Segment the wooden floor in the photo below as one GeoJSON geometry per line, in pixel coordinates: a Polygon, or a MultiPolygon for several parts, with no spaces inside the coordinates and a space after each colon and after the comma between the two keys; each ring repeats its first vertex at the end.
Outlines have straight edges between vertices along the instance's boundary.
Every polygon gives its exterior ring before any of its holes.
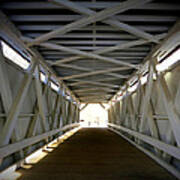
{"type": "Polygon", "coordinates": [[[22,174],[20,179],[27,180],[57,180],[55,179],[64,180],[143,180],[166,180],[175,179],[175,178],[140,151],[119,136],[110,131],[106,129],[89,128],[82,129],[58,147],[52,152],[38,163],[34,165],[32,169],[26,170],[19,170],[22,174]]]}

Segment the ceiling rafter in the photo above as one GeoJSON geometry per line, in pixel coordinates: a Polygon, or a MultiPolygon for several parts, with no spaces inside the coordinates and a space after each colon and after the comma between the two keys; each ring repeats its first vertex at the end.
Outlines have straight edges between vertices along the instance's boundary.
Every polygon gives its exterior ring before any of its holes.
{"type": "MultiPolygon", "coordinates": [[[[124,23],[112,18],[108,19],[106,19],[101,22],[111,25],[112,27],[119,28],[121,30],[123,30],[128,32],[136,36],[140,37],[149,41],[151,41],[156,43],[160,42],[154,36],[139,29],[124,23]]],[[[92,10],[76,4],[77,3],[72,2],[68,0],[53,0],[50,2],[55,2],[56,4],[60,4],[65,6],[74,11],[80,13],[84,15],[88,15],[90,16],[96,14],[96,12],[92,10]]]]}
{"type": "MultiPolygon", "coordinates": [[[[16,9],[20,10],[25,8],[28,9],[62,9],[65,7],[63,6],[62,6],[47,2],[48,1],[40,2],[35,2],[37,1],[30,2],[26,1],[28,2],[8,2],[1,5],[2,8],[9,9],[13,10],[12,9],[16,10],[16,9]]],[[[170,4],[166,3],[156,3],[151,2],[153,3],[148,3],[141,6],[138,6],[132,9],[141,10],[172,10],[170,11],[176,10],[180,10],[180,7],[175,4],[168,5],[170,4]]],[[[109,2],[104,0],[105,1],[97,2],[93,2],[81,1],[76,1],[77,4],[84,7],[88,8],[97,9],[102,9],[107,8],[111,6],[115,6],[119,4],[119,2],[115,2],[113,1],[109,2]]]]}
{"type": "Polygon", "coordinates": [[[106,87],[118,88],[119,86],[119,85],[111,83],[107,83],[99,82],[93,80],[89,80],[75,79],[71,79],[69,80],[77,81],[76,85],[75,83],[68,84],[67,82],[67,84],[70,86],[78,86],[84,84],[88,84],[95,85],[99,87],[99,86],[106,87]]]}
{"type": "MultiPolygon", "coordinates": [[[[76,70],[88,72],[96,71],[98,71],[90,68],[82,67],[74,65],[68,64],[60,64],[61,67],[70,68],[76,70]]],[[[120,75],[122,74],[112,73],[107,73],[107,75],[108,75],[119,78],[127,79],[128,77],[129,76],[120,75]]],[[[118,68],[121,70],[122,68],[123,67],[118,68]]]]}
{"type": "MultiPolygon", "coordinates": [[[[68,86],[72,86],[70,87],[74,86],[77,86],[85,84],[88,84],[89,82],[90,81],[86,82],[88,81],[83,81],[80,79],[71,79],[71,81],[76,81],[74,82],[67,82],[69,81],[66,82],[68,86]]],[[[119,80],[119,78],[114,78],[116,77],[112,78],[104,78],[94,79],[93,83],[94,82],[97,83],[98,86],[100,82],[100,86],[101,84],[101,83],[105,82],[109,82],[110,80],[110,82],[119,80]]]]}
{"type": "MultiPolygon", "coordinates": [[[[142,57],[146,56],[147,53],[145,52],[111,52],[103,55],[108,56],[124,57],[142,57]]],[[[46,57],[52,55],[66,57],[64,56],[69,56],[69,53],[61,51],[42,51],[42,53],[41,51],[42,55],[46,57]]],[[[54,62],[53,63],[50,59],[49,63],[51,64],[55,63],[54,62]]],[[[57,60],[57,57],[56,58],[57,60]]]]}
{"type": "MultiPolygon", "coordinates": [[[[60,50],[72,53],[73,54],[79,55],[95,59],[97,59],[112,63],[119,65],[127,66],[132,68],[139,69],[140,69],[139,65],[135,65],[124,61],[117,60],[113,58],[101,56],[96,54],[86,52],[71,48],[70,48],[63,46],[47,42],[43,42],[45,43],[40,43],[40,46],[46,47],[51,49],[60,50]]],[[[21,37],[24,41],[28,42],[32,42],[34,41],[30,38],[25,37],[21,37]]]]}
{"type": "Polygon", "coordinates": [[[109,92],[104,92],[106,91],[102,92],[89,92],[81,93],[77,93],[75,94],[79,97],[84,97],[98,95],[111,95],[112,97],[113,93],[109,92]]]}
{"type": "MultiPolygon", "coordinates": [[[[126,43],[121,43],[114,46],[103,48],[101,48],[92,52],[93,54],[97,54],[97,55],[111,52],[116,50],[120,50],[130,48],[135,46],[142,45],[149,43],[150,43],[149,41],[145,40],[133,40],[135,41],[130,41],[126,43]]],[[[57,65],[57,66],[62,63],[72,62],[73,61],[83,58],[83,56],[73,56],[71,57],[70,57],[59,60],[56,61],[51,63],[51,65],[57,65]]],[[[159,40],[165,37],[166,35],[166,33],[162,33],[164,34],[157,35],[156,38],[156,39],[160,39],[159,40]]]]}
{"type": "MultiPolygon", "coordinates": [[[[54,31],[54,30],[59,28],[63,28],[64,26],[63,24],[59,25],[55,24],[54,25],[50,24],[35,24],[29,25],[31,24],[26,24],[24,25],[22,24],[17,26],[21,31],[41,31],[42,33],[39,35],[41,36],[49,31],[49,32],[54,31]],[[44,33],[42,32],[44,31],[44,33]]],[[[168,25],[159,25],[161,24],[155,25],[156,24],[152,25],[136,25],[132,26],[143,31],[144,31],[151,33],[158,32],[163,32],[168,30],[168,25]]],[[[113,31],[117,33],[120,32],[124,32],[119,28],[114,26],[114,27],[106,25],[97,25],[96,28],[96,30],[101,31],[106,31],[111,32],[113,31]]],[[[88,25],[88,26],[80,28],[78,28],[72,31],[74,31],[81,32],[82,30],[88,32],[94,28],[92,25],[88,25]]],[[[54,37],[51,38],[55,38],[59,36],[59,34],[58,34],[54,37]]],[[[65,34],[60,34],[61,36],[65,34]]]]}
{"type": "Polygon", "coordinates": [[[130,9],[134,7],[142,5],[148,2],[150,2],[153,0],[128,0],[124,2],[123,2],[118,5],[108,8],[105,9],[97,13],[91,15],[87,17],[85,17],[81,19],[64,26],[56,29],[48,33],[46,33],[36,38],[31,42],[28,43],[29,46],[36,45],[37,45],[54,37],[59,34],[64,34],[71,31],[88,25],[89,24],[99,21],[101,21],[118,13],[121,13],[130,9]]]}
{"type": "Polygon", "coordinates": [[[178,13],[175,11],[180,7],[174,6],[173,2],[164,2],[159,4],[160,0],[154,3],[150,1],[127,0],[122,2],[114,1],[109,2],[103,1],[95,2],[63,0],[54,0],[43,2],[41,7],[35,7],[36,2],[27,2],[23,0],[17,4],[9,1],[0,3],[0,7],[3,11],[17,27],[21,31],[23,39],[29,46],[37,45],[37,50],[41,53],[47,64],[61,77],[66,79],[62,81],[74,92],[77,97],[82,97],[85,99],[78,99],[82,102],[104,102],[110,99],[113,95],[123,85],[127,78],[136,73],[136,69],[140,69],[148,54],[154,45],[154,43],[160,43],[166,36],[168,31],[178,18],[178,13]],[[111,97],[98,97],[103,94],[112,95],[111,97]],[[121,73],[121,67],[130,68],[121,73]],[[30,9],[32,13],[25,12],[25,9],[30,9]],[[46,12],[47,8],[55,11],[46,12]],[[117,73],[115,68],[120,68],[117,73]],[[85,22],[88,18],[91,21],[85,22]],[[167,14],[166,11],[173,12],[167,14]],[[33,11],[34,8],[39,11],[33,11]],[[98,95],[94,97],[90,95],[98,95]]]}
{"type": "Polygon", "coordinates": [[[108,94],[107,94],[105,95],[95,95],[89,96],[79,97],[80,100],[91,100],[96,99],[94,100],[101,99],[109,99],[109,98],[113,96],[108,94]]]}
{"type": "MultiPolygon", "coordinates": [[[[115,71],[120,71],[129,70],[129,67],[119,67],[117,68],[111,68],[103,70],[97,70],[93,72],[82,73],[74,75],[62,77],[59,77],[60,80],[66,80],[74,78],[78,78],[82,77],[80,78],[84,77],[91,76],[95,75],[104,74],[115,71]]],[[[121,75],[122,77],[126,78],[130,77],[127,75],[121,75]]]]}
{"type": "Polygon", "coordinates": [[[108,88],[101,88],[95,87],[97,88],[86,88],[74,90],[75,93],[84,93],[96,91],[98,90],[99,91],[111,92],[115,92],[115,90],[108,88]]]}
{"type": "MultiPolygon", "coordinates": [[[[10,16],[10,18],[12,21],[21,22],[25,22],[23,21],[30,22],[40,22],[38,21],[45,22],[49,22],[53,21],[60,22],[66,21],[64,22],[70,21],[74,21],[79,19],[83,17],[83,15],[41,15],[35,14],[37,15],[14,15],[10,16]]],[[[142,20],[142,16],[140,15],[118,15],[111,17],[113,18],[120,21],[133,22],[144,22],[142,21],[151,22],[155,21],[158,22],[172,22],[176,20],[177,19],[175,16],[169,15],[164,16],[160,15],[144,15],[142,20]]],[[[76,4],[80,4],[78,3],[76,2],[76,4]]]]}

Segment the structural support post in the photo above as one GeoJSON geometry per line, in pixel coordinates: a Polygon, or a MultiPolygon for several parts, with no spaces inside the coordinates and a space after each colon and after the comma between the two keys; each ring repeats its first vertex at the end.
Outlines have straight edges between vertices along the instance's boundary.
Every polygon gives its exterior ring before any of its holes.
{"type": "Polygon", "coordinates": [[[0,145],[2,146],[8,144],[14,129],[21,109],[25,98],[31,82],[32,78],[32,74],[34,70],[35,66],[35,64],[34,62],[30,72],[24,75],[24,78],[21,85],[20,86],[18,93],[12,105],[10,110],[6,121],[3,128],[0,139],[0,145]]]}

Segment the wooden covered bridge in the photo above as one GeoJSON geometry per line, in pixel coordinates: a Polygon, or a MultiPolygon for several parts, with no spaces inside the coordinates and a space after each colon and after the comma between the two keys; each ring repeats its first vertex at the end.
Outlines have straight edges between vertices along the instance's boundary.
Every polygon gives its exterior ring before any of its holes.
{"type": "Polygon", "coordinates": [[[180,0],[174,0],[49,0],[0,0],[0,7],[0,179],[30,179],[93,180],[109,180],[113,179],[132,180],[159,180],[180,179],[180,46],[180,0]],[[85,128],[81,127],[80,113],[89,104],[98,104],[108,112],[108,122],[106,128],[85,128]],[[44,152],[47,156],[34,164],[28,160],[34,155],[35,159],[42,157],[44,152]]]}

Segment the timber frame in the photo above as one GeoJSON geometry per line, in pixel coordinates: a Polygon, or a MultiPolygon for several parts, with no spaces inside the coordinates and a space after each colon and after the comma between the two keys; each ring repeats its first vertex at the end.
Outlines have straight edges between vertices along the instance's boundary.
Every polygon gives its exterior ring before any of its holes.
{"type": "Polygon", "coordinates": [[[1,84],[0,93],[2,109],[0,116],[1,131],[0,144],[0,156],[1,170],[7,167],[6,159],[12,159],[8,165],[8,166],[18,161],[22,161],[30,154],[37,149],[56,138],[64,132],[68,130],[79,126],[79,101],[64,83],[58,79],[55,73],[43,60],[43,59],[37,51],[32,48],[30,49],[22,42],[24,41],[18,39],[18,33],[19,33],[3,13],[0,13],[1,20],[0,25],[1,29],[0,31],[1,41],[5,41],[14,46],[20,49],[20,51],[28,51],[31,56],[31,66],[25,71],[19,68],[11,67],[12,65],[4,56],[1,47],[0,52],[0,80],[1,84]],[[60,88],[57,92],[50,87],[51,78],[56,79],[60,88]],[[42,82],[40,76],[42,67],[48,77],[46,83],[42,82]],[[14,74],[10,74],[12,69],[14,74]],[[15,31],[11,31],[12,27],[15,31]],[[15,85],[13,81],[17,83],[15,85]],[[68,100],[67,97],[71,97],[68,100]]]}
{"type": "Polygon", "coordinates": [[[66,85],[82,103],[86,103],[90,102],[89,94],[91,90],[86,94],[78,93],[77,90],[99,88],[99,92],[104,95],[96,99],[97,103],[107,102],[115,95],[118,87],[121,87],[134,72],[141,68],[145,58],[149,53],[152,47],[159,43],[166,38],[167,32],[178,19],[178,12],[180,9],[179,3],[175,4],[173,1],[168,3],[163,3],[159,0],[155,2],[152,0],[129,0],[123,1],[114,0],[110,3],[105,1],[99,2],[90,2],[90,0],[76,2],[69,0],[56,0],[37,2],[31,1],[13,2],[10,0],[3,0],[0,6],[2,10],[15,25],[20,32],[19,36],[29,49],[35,48],[42,57],[44,62],[52,68],[59,80],[64,81],[66,85]],[[109,87],[110,91],[102,91],[105,87],[109,87]]]}
{"type": "Polygon", "coordinates": [[[80,111],[87,107],[89,103],[98,103],[105,109],[104,103],[109,103],[108,115],[109,129],[117,133],[148,155],[175,176],[180,179],[180,126],[180,79],[179,81],[180,71],[178,64],[167,71],[159,73],[156,69],[159,56],[166,56],[179,46],[180,38],[180,24],[179,19],[180,3],[173,0],[168,2],[160,0],[112,0],[111,2],[94,0],[79,1],[67,0],[55,0],[23,1],[1,0],[0,5],[0,41],[6,42],[19,51],[28,54],[31,58],[31,67],[26,71],[9,62],[4,56],[0,46],[0,129],[1,133],[0,140],[0,171],[20,160],[24,160],[27,156],[39,148],[58,137],[65,131],[79,126],[80,111]],[[135,77],[138,85],[135,91],[131,92],[127,89],[131,87],[130,81],[135,77]],[[60,88],[57,92],[52,89],[50,84],[52,79],[56,81],[60,88]],[[46,83],[41,82],[41,76],[42,68],[48,78],[46,83]],[[147,81],[144,85],[140,79],[147,75],[147,81]],[[85,103],[84,107],[80,108],[80,103],[85,103]]]}
{"type": "Polygon", "coordinates": [[[180,39],[180,22],[177,22],[170,32],[165,40],[154,48],[149,56],[146,60],[144,67],[141,71],[134,73],[132,77],[137,77],[138,85],[136,90],[131,92],[127,91],[130,86],[128,82],[120,90],[121,93],[117,93],[110,101],[110,108],[108,109],[109,121],[109,128],[127,140],[152,158],[158,163],[178,178],[180,178],[179,170],[175,167],[174,162],[179,162],[180,158],[180,123],[179,104],[176,102],[179,101],[180,81],[178,77],[180,70],[178,65],[169,71],[159,73],[156,69],[156,66],[158,62],[157,58],[159,54],[168,54],[179,45],[180,39]],[[143,75],[143,71],[148,69],[147,80],[146,84],[141,84],[140,80],[143,75]],[[167,78],[171,75],[172,81],[177,81],[177,84],[173,88],[168,85],[171,81],[167,78]],[[166,133],[163,134],[160,123],[163,123],[166,127],[166,133]]]}

